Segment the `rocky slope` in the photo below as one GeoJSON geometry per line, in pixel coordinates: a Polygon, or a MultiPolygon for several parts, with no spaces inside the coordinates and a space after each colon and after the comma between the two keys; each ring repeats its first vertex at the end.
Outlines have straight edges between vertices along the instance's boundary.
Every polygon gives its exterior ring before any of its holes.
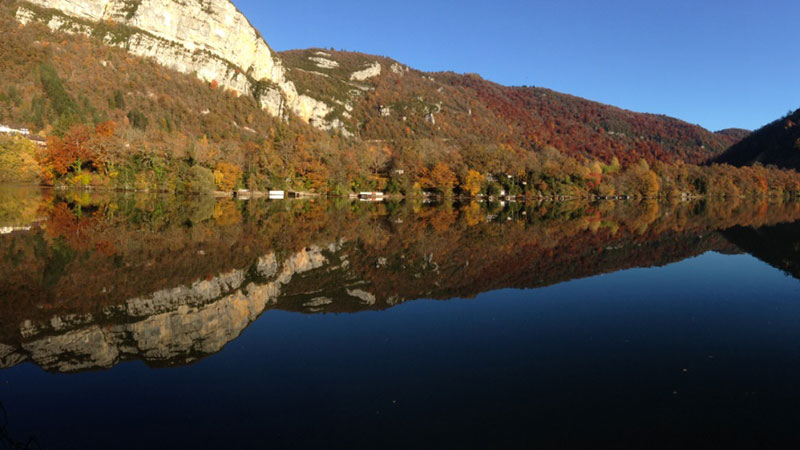
{"type": "Polygon", "coordinates": [[[350,132],[370,141],[445,139],[462,147],[478,142],[498,144],[532,150],[552,147],[573,156],[584,156],[609,161],[615,156],[625,163],[640,159],[701,163],[717,155],[747,134],[747,130],[724,130],[716,133],[671,117],[634,112],[537,87],[507,87],[483,79],[479,76],[450,73],[425,73],[388,58],[357,53],[317,49],[280,52],[289,77],[295,82],[299,92],[320,99],[333,107],[329,117],[338,120],[350,132]]]}
{"type": "Polygon", "coordinates": [[[323,120],[329,112],[328,106],[307,96],[298,94],[293,83],[286,79],[284,68],[259,33],[229,0],[195,0],[184,2],[172,0],[32,0],[22,3],[17,12],[17,18],[23,25],[35,21],[46,23],[53,31],[83,34],[101,39],[108,44],[124,48],[134,55],[150,58],[165,66],[183,73],[194,73],[201,79],[244,94],[257,96],[263,107],[276,116],[281,116],[287,108],[305,120],[312,121],[321,128],[330,128],[335,125],[323,120]]]}

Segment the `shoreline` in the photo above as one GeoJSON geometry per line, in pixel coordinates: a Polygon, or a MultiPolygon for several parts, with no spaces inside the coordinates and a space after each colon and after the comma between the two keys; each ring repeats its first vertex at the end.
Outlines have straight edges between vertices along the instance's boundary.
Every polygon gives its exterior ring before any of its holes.
{"type": "Polygon", "coordinates": [[[94,192],[103,193],[173,195],[200,197],[212,197],[216,199],[232,199],[244,201],[255,200],[302,200],[325,199],[346,199],[367,202],[401,201],[406,200],[419,200],[431,202],[451,201],[456,202],[474,201],[481,203],[485,202],[520,203],[536,202],[607,201],[676,201],[683,202],[704,200],[765,199],[769,200],[786,199],[800,199],[800,196],[793,196],[787,193],[780,195],[743,195],[736,197],[712,196],[683,193],[679,196],[673,195],[644,196],[622,195],[600,196],[596,195],[574,196],[565,195],[501,196],[490,196],[480,195],[476,196],[429,194],[418,195],[386,194],[375,196],[367,196],[354,193],[347,195],[335,195],[298,191],[285,191],[285,196],[281,198],[271,198],[268,191],[249,191],[245,190],[184,193],[162,190],[147,190],[127,189],[87,186],[60,186],[26,183],[0,183],[1,187],[50,189],[54,191],[94,192]]]}

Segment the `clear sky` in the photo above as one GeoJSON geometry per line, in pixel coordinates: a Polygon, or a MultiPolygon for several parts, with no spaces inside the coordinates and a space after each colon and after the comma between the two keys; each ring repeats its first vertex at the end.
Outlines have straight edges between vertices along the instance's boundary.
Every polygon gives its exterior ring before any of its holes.
{"type": "Polygon", "coordinates": [[[611,0],[464,0],[460,1],[440,0],[298,0],[290,1],[234,0],[276,50],[315,47],[343,49],[387,56],[424,71],[472,72],[502,84],[540,86],[638,111],[667,114],[715,130],[731,127],[755,129],[800,106],[800,0],[611,0]]]}

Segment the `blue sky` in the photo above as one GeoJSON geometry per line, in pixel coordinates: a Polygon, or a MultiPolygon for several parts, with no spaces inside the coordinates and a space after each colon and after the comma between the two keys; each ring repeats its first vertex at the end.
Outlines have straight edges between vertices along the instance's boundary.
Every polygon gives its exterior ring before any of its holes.
{"type": "Polygon", "coordinates": [[[415,0],[396,1],[374,0],[318,0],[288,1],[234,0],[276,50],[315,47],[334,48],[388,56],[425,71],[450,70],[461,73],[472,72],[502,84],[540,86],[638,111],[666,114],[716,130],[729,127],[757,128],[800,106],[800,60],[797,50],[800,40],[800,0],[727,1],[709,0],[644,1],[532,0],[459,1],[415,0]]]}

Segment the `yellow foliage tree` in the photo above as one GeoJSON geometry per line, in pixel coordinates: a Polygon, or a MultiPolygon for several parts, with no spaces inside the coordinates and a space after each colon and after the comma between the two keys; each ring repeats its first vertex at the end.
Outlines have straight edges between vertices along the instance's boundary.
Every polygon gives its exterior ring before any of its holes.
{"type": "Polygon", "coordinates": [[[465,177],[464,182],[462,186],[464,190],[474,197],[480,193],[484,179],[484,177],[478,172],[474,170],[470,169],[465,177]]]}
{"type": "Polygon", "coordinates": [[[224,161],[218,163],[213,173],[215,182],[218,188],[222,191],[228,191],[233,190],[242,173],[241,167],[224,161]]]}
{"type": "Polygon", "coordinates": [[[39,166],[36,160],[37,149],[34,144],[26,139],[19,137],[10,137],[0,136],[0,182],[34,182],[39,181],[41,173],[39,166]]]}

